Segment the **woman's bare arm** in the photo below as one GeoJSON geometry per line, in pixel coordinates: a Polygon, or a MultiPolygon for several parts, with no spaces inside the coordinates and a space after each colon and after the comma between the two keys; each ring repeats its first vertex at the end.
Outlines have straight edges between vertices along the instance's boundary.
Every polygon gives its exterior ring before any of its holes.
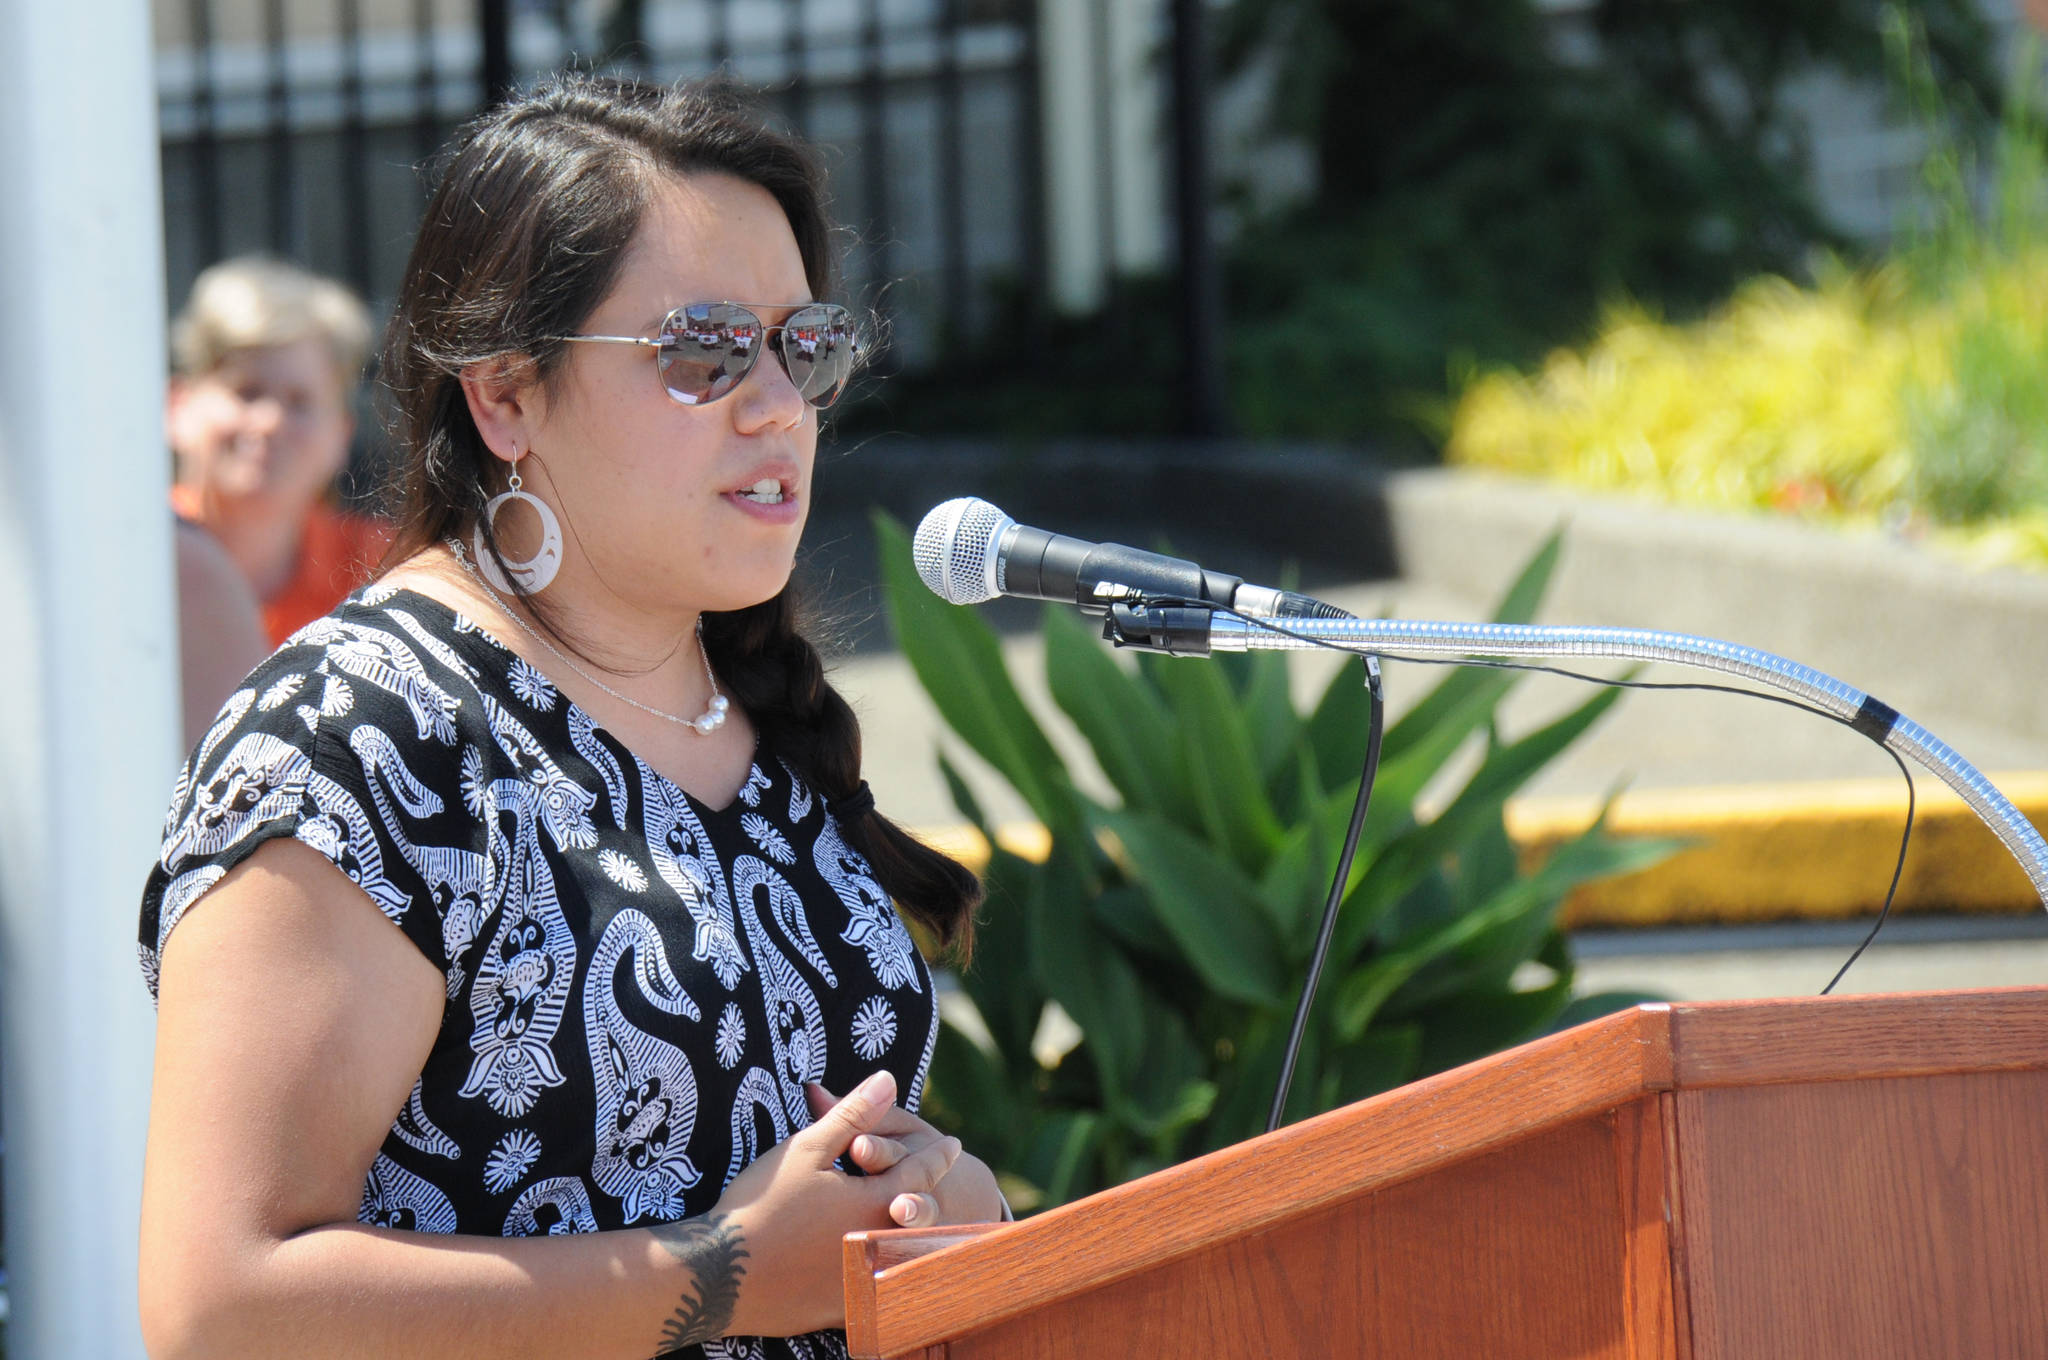
{"type": "Polygon", "coordinates": [[[442,974],[325,858],[290,839],[267,842],[196,904],[167,941],[161,962],[158,1040],[143,1200],[141,1302],[148,1347],[156,1357],[216,1355],[544,1356],[643,1357],[723,1334],[788,1334],[841,1324],[840,1239],[846,1231],[890,1226],[888,1204],[898,1193],[928,1194],[959,1154],[955,1139],[929,1144],[881,1177],[849,1177],[832,1166],[856,1136],[885,1117],[895,1092],[884,1073],[736,1177],[710,1215],[660,1227],[533,1240],[397,1232],[356,1223],[365,1176],[430,1049],[446,1002],[442,974]]]}

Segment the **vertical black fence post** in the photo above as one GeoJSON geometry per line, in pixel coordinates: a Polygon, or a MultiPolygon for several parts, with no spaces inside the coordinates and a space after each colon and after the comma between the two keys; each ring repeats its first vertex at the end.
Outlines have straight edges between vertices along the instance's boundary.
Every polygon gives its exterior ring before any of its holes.
{"type": "Polygon", "coordinates": [[[1042,340],[1050,327],[1050,258],[1049,227],[1044,179],[1046,162],[1043,120],[1042,74],[1043,46],[1040,40],[1040,8],[1038,0],[1025,0],[1018,8],[1024,46],[1017,72],[1019,88],[1019,159],[1022,169],[1025,206],[1022,240],[1023,301],[1025,317],[1035,339],[1042,340]]]}
{"type": "Polygon", "coordinates": [[[941,0],[938,37],[941,48],[939,75],[938,207],[942,257],[939,336],[942,341],[959,342],[976,332],[972,323],[965,214],[965,189],[963,168],[964,108],[960,54],[960,0],[941,0]]]}
{"type": "Polygon", "coordinates": [[[1121,161],[1118,144],[1119,80],[1123,73],[1117,70],[1118,52],[1116,6],[1106,2],[1090,5],[1093,21],[1092,68],[1096,131],[1097,230],[1103,288],[1102,303],[1106,333],[1116,350],[1128,352],[1132,345],[1132,327],[1127,295],[1119,266],[1119,213],[1121,161]]]}
{"type": "Polygon", "coordinates": [[[791,121],[797,133],[808,136],[810,119],[808,73],[808,43],[804,28],[804,0],[785,0],[785,56],[789,79],[789,105],[791,121]]]}
{"type": "Polygon", "coordinates": [[[371,275],[372,212],[362,67],[360,0],[340,0],[338,7],[338,36],[341,48],[340,90],[342,109],[341,133],[347,243],[345,247],[348,278],[359,294],[370,296],[373,286],[371,275]]]}
{"type": "Polygon", "coordinates": [[[714,71],[724,73],[733,56],[730,7],[733,0],[705,0],[712,15],[710,47],[711,64],[714,71]]]}
{"type": "Polygon", "coordinates": [[[479,30],[481,53],[480,75],[483,92],[483,107],[488,108],[502,101],[513,90],[514,78],[511,45],[510,0],[478,0],[479,30]]]}
{"type": "Polygon", "coordinates": [[[439,77],[437,55],[435,51],[436,32],[433,0],[414,0],[414,24],[416,39],[414,146],[416,159],[423,166],[435,153],[439,138],[438,115],[438,95],[439,77]]]}
{"type": "MultiPolygon", "coordinates": [[[[894,229],[888,199],[887,94],[881,0],[863,0],[861,27],[862,74],[861,79],[861,117],[863,233],[867,247],[868,292],[879,304],[890,298],[891,233],[894,229]]],[[[885,354],[883,362],[892,369],[896,364],[885,354]]]]}
{"type": "Polygon", "coordinates": [[[1198,437],[1217,437],[1226,431],[1227,415],[1219,337],[1222,308],[1221,283],[1212,237],[1207,123],[1208,59],[1203,0],[1173,0],[1173,32],[1175,197],[1180,277],[1180,327],[1183,338],[1182,411],[1185,433],[1198,437]]]}
{"type": "Polygon", "coordinates": [[[293,195],[295,191],[294,142],[291,124],[285,0],[266,0],[264,11],[264,37],[267,69],[266,118],[268,124],[266,140],[269,249],[286,258],[300,253],[293,195]]]}
{"type": "Polygon", "coordinates": [[[191,0],[188,10],[193,54],[194,89],[193,94],[194,121],[192,147],[196,186],[199,255],[204,265],[220,259],[222,244],[220,204],[221,193],[217,123],[217,93],[213,76],[213,41],[211,0],[191,0]]]}

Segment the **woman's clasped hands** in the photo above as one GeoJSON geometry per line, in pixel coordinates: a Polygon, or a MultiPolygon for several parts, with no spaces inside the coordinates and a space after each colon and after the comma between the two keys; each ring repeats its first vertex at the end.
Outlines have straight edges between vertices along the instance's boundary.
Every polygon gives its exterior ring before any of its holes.
{"type": "Polygon", "coordinates": [[[754,1274],[741,1286],[740,1313],[772,1314],[780,1325],[761,1330],[782,1333],[843,1325],[842,1240],[846,1233],[870,1229],[994,1221],[1002,1217],[1002,1202],[992,1172],[977,1158],[962,1152],[960,1142],[895,1104],[896,1084],[891,1073],[881,1070],[841,1098],[813,1083],[805,1088],[815,1122],[763,1154],[732,1181],[713,1212],[735,1225],[751,1257],[778,1262],[774,1275],[754,1274]],[[847,1157],[864,1175],[849,1175],[838,1163],[847,1157]]]}

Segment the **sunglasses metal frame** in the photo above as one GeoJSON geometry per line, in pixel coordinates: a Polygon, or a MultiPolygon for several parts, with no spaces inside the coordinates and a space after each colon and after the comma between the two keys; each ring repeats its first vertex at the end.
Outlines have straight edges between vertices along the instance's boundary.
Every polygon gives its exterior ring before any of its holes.
{"type": "Polygon", "coordinates": [[[547,337],[552,341],[627,344],[656,349],[657,373],[666,396],[684,406],[706,406],[731,394],[750,375],[762,352],[771,349],[808,408],[822,410],[831,407],[846,388],[861,354],[861,340],[849,308],[837,303],[749,303],[726,300],[708,300],[683,304],[668,311],[657,328],[666,333],[671,322],[691,308],[716,306],[736,308],[752,318],[763,334],[761,347],[747,353],[746,366],[725,390],[709,396],[692,399],[678,393],[667,384],[660,353],[675,348],[669,339],[580,333],[547,337]],[[785,344],[789,320],[808,310],[823,310],[845,321],[851,352],[846,376],[836,383],[822,401],[803,396],[803,387],[790,370],[785,344]],[[759,316],[761,311],[789,311],[783,322],[768,323],[759,316]]]}

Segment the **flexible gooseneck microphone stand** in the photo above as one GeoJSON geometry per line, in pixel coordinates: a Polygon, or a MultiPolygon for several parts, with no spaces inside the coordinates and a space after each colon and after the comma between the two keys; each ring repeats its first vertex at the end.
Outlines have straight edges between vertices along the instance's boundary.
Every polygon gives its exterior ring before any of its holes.
{"type": "Polygon", "coordinates": [[[1511,658],[1611,658],[1685,665],[1735,676],[1782,691],[1828,712],[1895,752],[1918,763],[1955,791],[2014,855],[2048,908],[2048,841],[1978,769],[1924,727],[1867,694],[1817,670],[1760,649],[1673,632],[1630,628],[1443,622],[1395,619],[1290,619],[1269,623],[1215,614],[1207,618],[1208,647],[1215,651],[1296,650],[1333,647],[1385,657],[1448,660],[1511,658]]]}

